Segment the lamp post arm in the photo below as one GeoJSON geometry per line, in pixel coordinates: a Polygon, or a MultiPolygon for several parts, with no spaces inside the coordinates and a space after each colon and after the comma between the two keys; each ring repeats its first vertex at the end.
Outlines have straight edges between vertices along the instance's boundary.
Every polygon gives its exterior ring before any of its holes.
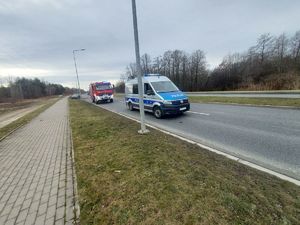
{"type": "Polygon", "coordinates": [[[73,56],[75,68],[77,78],[78,92],[79,96],[81,94],[80,91],[80,87],[78,73],[76,59],[75,54],[75,50],[73,50],[73,56]]]}

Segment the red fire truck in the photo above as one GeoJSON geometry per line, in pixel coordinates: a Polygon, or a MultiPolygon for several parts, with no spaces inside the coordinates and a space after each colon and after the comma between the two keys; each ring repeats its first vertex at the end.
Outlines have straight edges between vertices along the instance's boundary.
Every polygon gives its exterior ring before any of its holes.
{"type": "Polygon", "coordinates": [[[97,104],[103,102],[113,102],[113,86],[110,82],[102,81],[104,82],[99,82],[91,83],[89,89],[89,94],[93,102],[97,104]]]}

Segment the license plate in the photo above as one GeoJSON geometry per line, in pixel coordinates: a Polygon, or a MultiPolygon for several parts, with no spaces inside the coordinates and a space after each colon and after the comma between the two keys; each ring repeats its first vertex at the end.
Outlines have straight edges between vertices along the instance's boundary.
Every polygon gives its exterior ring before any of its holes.
{"type": "Polygon", "coordinates": [[[181,109],[180,107],[180,111],[186,110],[186,107],[182,107],[181,109]]]}

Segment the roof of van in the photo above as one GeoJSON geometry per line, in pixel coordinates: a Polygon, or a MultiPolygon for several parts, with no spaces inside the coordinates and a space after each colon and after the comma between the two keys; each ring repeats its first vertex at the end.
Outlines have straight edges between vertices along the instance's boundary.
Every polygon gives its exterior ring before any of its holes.
{"type": "MultiPolygon", "coordinates": [[[[170,79],[165,76],[163,76],[155,74],[149,74],[151,75],[146,75],[142,77],[143,82],[151,82],[166,81],[170,81],[170,79]]],[[[137,78],[133,79],[132,79],[126,82],[127,83],[137,83],[137,78]]]]}

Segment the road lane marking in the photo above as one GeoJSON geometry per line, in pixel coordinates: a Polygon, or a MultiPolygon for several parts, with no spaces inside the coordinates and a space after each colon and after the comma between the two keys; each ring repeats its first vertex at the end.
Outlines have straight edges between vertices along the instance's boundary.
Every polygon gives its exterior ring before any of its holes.
{"type": "Polygon", "coordinates": [[[191,111],[186,111],[189,113],[201,115],[210,116],[210,114],[208,113],[203,113],[191,111]]]}

